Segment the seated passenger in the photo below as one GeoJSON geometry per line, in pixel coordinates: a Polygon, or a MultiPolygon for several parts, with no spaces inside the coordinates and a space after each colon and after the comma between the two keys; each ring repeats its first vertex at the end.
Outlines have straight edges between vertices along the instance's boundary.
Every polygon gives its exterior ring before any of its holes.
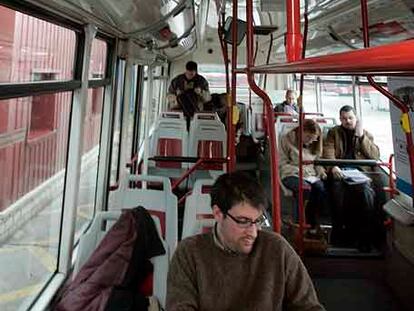
{"type": "Polygon", "coordinates": [[[216,112],[222,122],[222,123],[226,124],[227,108],[227,93],[214,93],[212,94],[211,95],[211,100],[208,102],[204,104],[204,111],[209,112],[216,112]]]}
{"type": "MultiPolygon", "coordinates": [[[[227,93],[215,93],[211,94],[211,101],[204,104],[204,111],[209,112],[216,112],[222,123],[227,127],[227,105],[228,107],[227,100],[227,93]]],[[[240,132],[243,125],[242,123],[243,118],[241,109],[239,107],[243,103],[236,102],[236,106],[234,106],[233,113],[233,120],[237,120],[236,125],[236,140],[237,142],[241,134],[240,132]]]]}
{"type": "Polygon", "coordinates": [[[279,104],[274,107],[274,112],[282,112],[289,113],[295,116],[298,115],[299,109],[297,105],[296,104],[296,92],[293,90],[287,90],[285,96],[285,100],[284,102],[279,104]]]}
{"type": "Polygon", "coordinates": [[[186,69],[185,73],[179,75],[172,80],[169,87],[167,97],[167,101],[169,105],[169,110],[181,109],[180,105],[179,96],[185,93],[188,95],[191,94],[196,98],[195,105],[194,109],[198,111],[203,110],[203,104],[210,101],[211,97],[209,91],[209,85],[206,79],[202,76],[197,73],[198,65],[194,61],[190,61],[186,63],[186,69]]]}
{"type": "Polygon", "coordinates": [[[216,221],[214,229],[211,233],[195,235],[180,242],[171,261],[168,274],[166,311],[189,310],[202,310],[206,311],[227,310],[324,310],[318,300],[311,280],[300,258],[283,237],[276,233],[260,230],[263,220],[266,198],[264,191],[254,179],[242,172],[221,175],[212,187],[211,196],[213,215],[216,221]]]}
{"type": "MultiPolygon", "coordinates": [[[[383,217],[382,206],[385,202],[385,197],[383,190],[385,176],[378,167],[371,168],[361,167],[360,169],[370,178],[365,181],[351,183],[343,180],[345,168],[335,166],[329,169],[330,189],[332,200],[332,214],[333,226],[331,238],[334,244],[341,244],[346,243],[355,244],[362,251],[369,251],[373,246],[380,247],[384,239],[383,217]]],[[[354,108],[346,105],[341,108],[339,113],[341,124],[329,130],[324,146],[323,153],[324,158],[331,159],[379,159],[380,155],[378,146],[374,142],[373,135],[363,129],[361,121],[356,116],[354,108]]]]}
{"type": "MultiPolygon", "coordinates": [[[[307,201],[305,214],[307,223],[311,226],[310,233],[314,234],[319,233],[319,213],[326,205],[326,192],[323,180],[325,180],[327,176],[323,167],[309,164],[303,166],[303,172],[304,200],[307,201]]],[[[299,152],[298,146],[299,140],[299,126],[286,133],[281,139],[280,148],[280,174],[282,182],[286,187],[296,193],[299,191],[299,152]]],[[[322,155],[322,143],[321,130],[318,124],[313,120],[305,118],[303,126],[303,147],[302,158],[304,161],[309,160],[314,160],[322,155]]]]}

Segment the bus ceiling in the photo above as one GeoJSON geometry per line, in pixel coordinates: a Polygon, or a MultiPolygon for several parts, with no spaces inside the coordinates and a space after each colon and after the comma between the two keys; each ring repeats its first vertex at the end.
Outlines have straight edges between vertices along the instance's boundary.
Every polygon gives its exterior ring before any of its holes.
{"type": "Polygon", "coordinates": [[[36,7],[39,11],[43,8],[52,9],[62,17],[80,25],[87,23],[97,26],[99,31],[111,36],[132,40],[171,59],[179,57],[195,48],[198,38],[203,38],[209,3],[209,0],[182,0],[178,1],[172,0],[161,0],[151,1],[151,7],[146,0],[127,0],[123,1],[101,0],[92,1],[88,0],[21,0],[16,3],[10,2],[10,6],[17,10],[21,10],[25,6],[36,7]]]}

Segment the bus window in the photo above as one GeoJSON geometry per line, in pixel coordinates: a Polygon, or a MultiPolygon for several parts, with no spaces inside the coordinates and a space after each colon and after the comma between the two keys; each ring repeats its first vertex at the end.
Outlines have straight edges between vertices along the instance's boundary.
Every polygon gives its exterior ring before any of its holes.
{"type": "MultiPolygon", "coordinates": [[[[226,93],[226,78],[224,65],[220,64],[199,64],[198,71],[201,75],[205,77],[209,84],[210,93],[226,93]]],[[[236,81],[237,89],[237,102],[249,103],[249,92],[250,88],[247,79],[246,75],[237,75],[237,83],[236,81]]],[[[256,96],[253,92],[251,97],[256,98],[256,96]]],[[[242,68],[246,66],[242,64],[238,64],[242,68]]],[[[231,82],[231,74],[229,78],[231,82]]]]}
{"type": "Polygon", "coordinates": [[[359,89],[361,108],[361,112],[364,128],[374,135],[374,140],[380,149],[381,160],[388,161],[389,156],[393,153],[392,131],[391,126],[391,121],[389,107],[389,100],[383,95],[367,84],[360,84],[359,89]]]}
{"type": "Polygon", "coordinates": [[[49,101],[47,106],[41,104],[45,95],[11,99],[0,101],[0,122],[2,129],[0,136],[0,209],[2,216],[9,215],[9,217],[1,217],[0,224],[0,259],[3,264],[0,267],[0,280],[13,280],[13,282],[1,282],[0,289],[3,299],[0,299],[0,310],[16,310],[34,297],[57,269],[63,199],[64,181],[67,155],[68,135],[72,97],[72,92],[61,93],[47,94],[53,101],[49,101]],[[42,116],[49,116],[44,120],[48,130],[40,131],[40,125],[43,120],[42,116]],[[50,107],[54,113],[49,112],[50,107]]]}
{"type": "MultiPolygon", "coordinates": [[[[159,106],[161,103],[161,95],[164,96],[160,91],[161,83],[159,79],[153,79],[152,92],[153,93],[149,94],[149,89],[148,70],[152,67],[145,66],[144,71],[143,99],[142,104],[140,115],[141,122],[139,132],[139,146],[141,146],[144,140],[145,136],[149,134],[144,132],[146,127],[150,133],[151,129],[154,125],[157,117],[158,116],[159,106]],[[149,114],[148,118],[146,115],[146,105],[150,105],[149,114]],[[146,122],[149,122],[147,127],[146,122]],[[151,100],[149,103],[149,98],[151,100]]],[[[159,76],[160,71],[158,66],[158,68],[152,68],[153,77],[159,76]]]]}
{"type": "MultiPolygon", "coordinates": [[[[319,112],[317,105],[317,100],[316,87],[319,87],[316,82],[315,80],[316,76],[305,76],[304,80],[303,91],[303,106],[304,112],[319,112]]],[[[300,82],[300,75],[296,73],[295,77],[296,83],[297,88],[295,89],[299,90],[300,82]]],[[[278,104],[285,100],[284,96],[286,95],[283,93],[281,101],[275,103],[278,104]]],[[[299,91],[298,94],[296,95],[299,95],[299,91]]]]}
{"type": "Polygon", "coordinates": [[[75,54],[76,34],[72,31],[34,17],[0,6],[0,40],[1,44],[0,53],[0,83],[57,80],[69,80],[73,78],[73,73],[75,54]],[[55,39],[59,36],[59,40],[55,39]]]}
{"type": "Polygon", "coordinates": [[[322,107],[322,111],[325,116],[339,118],[339,111],[342,106],[347,105],[354,107],[353,93],[352,84],[352,78],[347,76],[339,76],[335,77],[321,76],[319,81],[321,98],[320,99],[322,107]]]}
{"type": "Polygon", "coordinates": [[[85,124],[83,140],[83,151],[81,167],[80,184],[77,213],[75,241],[76,242],[81,232],[84,225],[89,223],[93,216],[95,207],[95,202],[96,184],[98,168],[98,160],[100,148],[100,141],[101,123],[104,87],[89,89],[88,92],[87,111],[85,115],[85,124]]]}
{"type": "Polygon", "coordinates": [[[122,108],[122,103],[124,88],[124,80],[125,66],[126,62],[123,60],[118,60],[118,71],[116,86],[116,96],[114,117],[113,124],[112,150],[111,157],[110,181],[110,185],[114,185],[118,181],[119,169],[119,158],[121,135],[121,130],[122,108]]]}
{"type": "Polygon", "coordinates": [[[105,41],[97,39],[92,40],[91,54],[89,74],[89,79],[101,79],[105,78],[106,70],[107,48],[107,44],[105,41]]]}

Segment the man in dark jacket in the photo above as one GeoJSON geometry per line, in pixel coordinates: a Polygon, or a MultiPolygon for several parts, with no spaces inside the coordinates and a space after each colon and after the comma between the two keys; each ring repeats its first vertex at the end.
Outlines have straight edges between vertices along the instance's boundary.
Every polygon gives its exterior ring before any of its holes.
{"type": "MultiPolygon", "coordinates": [[[[331,189],[333,229],[332,236],[333,243],[353,242],[362,251],[369,251],[372,246],[379,247],[383,239],[382,213],[381,209],[385,201],[382,189],[384,185],[384,176],[378,168],[360,168],[369,179],[356,183],[344,182],[344,169],[334,165],[329,171],[331,189]]],[[[374,142],[373,135],[363,129],[361,121],[357,118],[353,107],[347,105],[340,108],[340,117],[341,125],[335,127],[330,130],[324,143],[323,157],[329,159],[347,159],[352,160],[373,159],[378,160],[380,156],[379,148],[374,142]]]]}
{"type": "Polygon", "coordinates": [[[293,115],[297,115],[299,110],[295,102],[296,100],[296,92],[293,90],[287,90],[285,96],[285,100],[284,102],[279,104],[274,107],[274,112],[282,112],[289,113],[293,115]]]}
{"type": "Polygon", "coordinates": [[[209,85],[206,79],[202,76],[198,74],[198,65],[194,61],[190,61],[186,63],[186,70],[184,73],[177,76],[172,80],[168,90],[167,99],[170,105],[170,109],[181,109],[179,97],[185,94],[197,97],[194,103],[195,107],[194,107],[189,110],[201,111],[203,108],[203,104],[211,100],[209,89],[209,85]]]}

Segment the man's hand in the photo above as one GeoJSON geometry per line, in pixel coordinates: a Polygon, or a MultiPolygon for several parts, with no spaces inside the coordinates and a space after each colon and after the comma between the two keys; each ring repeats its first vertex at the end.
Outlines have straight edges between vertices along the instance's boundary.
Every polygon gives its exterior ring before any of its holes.
{"type": "Polygon", "coordinates": [[[358,119],[356,122],[355,133],[355,135],[361,138],[363,135],[364,134],[363,129],[362,121],[358,119]]]}
{"type": "Polygon", "coordinates": [[[338,166],[334,166],[331,171],[334,178],[337,179],[341,179],[343,175],[342,171],[338,166]]]}
{"type": "Polygon", "coordinates": [[[320,173],[319,171],[318,177],[322,180],[326,180],[327,179],[327,175],[325,171],[321,171],[320,173]]]}
{"type": "Polygon", "coordinates": [[[197,87],[194,89],[194,91],[197,95],[201,95],[202,91],[201,88],[197,87]]]}

